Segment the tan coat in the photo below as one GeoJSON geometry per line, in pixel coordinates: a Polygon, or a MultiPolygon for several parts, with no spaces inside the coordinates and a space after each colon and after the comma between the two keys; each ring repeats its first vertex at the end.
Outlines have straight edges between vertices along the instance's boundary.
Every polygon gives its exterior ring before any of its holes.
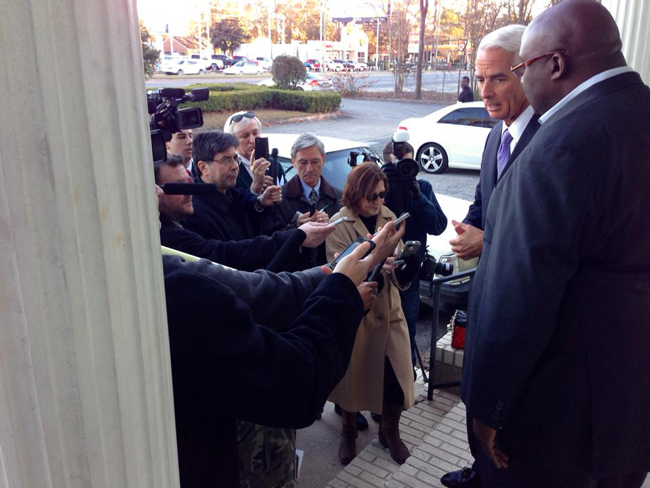
{"type": "MultiPolygon", "coordinates": [[[[369,410],[378,414],[382,412],[383,402],[384,368],[385,357],[389,358],[403,392],[405,400],[404,407],[409,408],[414,402],[414,379],[411,358],[411,349],[407,325],[403,314],[397,282],[393,275],[383,272],[385,285],[369,313],[364,317],[358,330],[349,367],[344,377],[330,395],[329,400],[338,404],[347,411],[369,410]]],[[[345,215],[349,220],[339,225],[326,241],[327,258],[331,263],[335,252],[342,252],[352,241],[361,236],[366,237],[369,232],[360,218],[345,207],[330,219],[330,223],[345,215]]],[[[387,208],[382,205],[377,221],[377,229],[396,216],[387,208]]]]}

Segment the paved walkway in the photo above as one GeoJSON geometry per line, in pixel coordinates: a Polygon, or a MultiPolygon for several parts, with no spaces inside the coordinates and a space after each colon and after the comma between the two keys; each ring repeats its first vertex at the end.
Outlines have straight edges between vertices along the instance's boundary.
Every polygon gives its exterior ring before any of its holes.
{"type": "Polygon", "coordinates": [[[465,425],[465,409],[458,396],[442,391],[435,391],[433,402],[428,402],[423,392],[418,397],[417,403],[402,416],[400,429],[401,437],[411,452],[411,456],[404,465],[399,466],[391,459],[387,449],[383,448],[377,439],[373,440],[348,466],[326,485],[329,488],[408,488],[443,487],[439,480],[444,473],[471,465],[472,460],[466,438],[465,425]]]}

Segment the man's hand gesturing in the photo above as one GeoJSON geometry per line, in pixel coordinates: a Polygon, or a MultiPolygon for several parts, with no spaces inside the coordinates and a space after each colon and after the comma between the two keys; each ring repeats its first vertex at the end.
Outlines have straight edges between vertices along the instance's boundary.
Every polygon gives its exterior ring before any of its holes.
{"type": "Polygon", "coordinates": [[[462,259],[467,260],[480,256],[482,251],[483,239],[483,231],[473,226],[452,220],[452,224],[458,235],[456,238],[450,240],[451,249],[462,259]]]}

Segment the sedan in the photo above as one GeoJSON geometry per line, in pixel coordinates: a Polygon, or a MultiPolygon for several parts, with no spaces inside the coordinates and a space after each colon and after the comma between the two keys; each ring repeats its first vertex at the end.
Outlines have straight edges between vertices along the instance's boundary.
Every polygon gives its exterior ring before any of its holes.
{"type": "Polygon", "coordinates": [[[258,74],[263,74],[264,70],[263,67],[254,62],[250,61],[239,61],[233,65],[228,68],[224,69],[223,73],[227,75],[258,74]]]}
{"type": "Polygon", "coordinates": [[[332,71],[339,72],[343,71],[343,65],[340,63],[335,62],[331,60],[324,62],[325,69],[328,71],[332,71]]]}
{"type": "Polygon", "coordinates": [[[444,173],[449,167],[480,170],[482,153],[489,132],[499,121],[490,118],[482,102],[468,102],[448,106],[422,118],[412,118],[404,120],[399,124],[397,130],[404,130],[409,132],[410,136],[409,143],[413,146],[415,153],[415,158],[425,172],[435,174],[444,173]]]}
{"type": "Polygon", "coordinates": [[[205,71],[204,63],[199,60],[187,59],[182,59],[174,62],[170,64],[165,64],[161,69],[164,73],[169,74],[179,75],[188,74],[203,74],[205,71]]]}
{"type": "MultiPolygon", "coordinates": [[[[297,90],[304,91],[334,91],[333,83],[327,78],[319,74],[308,72],[306,75],[306,80],[303,82],[299,82],[297,86],[297,90]]],[[[260,81],[258,84],[260,86],[275,87],[276,85],[272,78],[260,81]]]]}

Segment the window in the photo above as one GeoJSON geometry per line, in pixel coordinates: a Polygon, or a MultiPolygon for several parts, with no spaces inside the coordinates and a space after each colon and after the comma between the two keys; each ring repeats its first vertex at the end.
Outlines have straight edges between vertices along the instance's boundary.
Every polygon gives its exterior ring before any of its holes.
{"type": "Polygon", "coordinates": [[[443,117],[439,122],[440,123],[478,127],[492,128],[498,121],[490,118],[486,109],[481,107],[475,107],[471,108],[460,108],[453,111],[443,117]]]}

